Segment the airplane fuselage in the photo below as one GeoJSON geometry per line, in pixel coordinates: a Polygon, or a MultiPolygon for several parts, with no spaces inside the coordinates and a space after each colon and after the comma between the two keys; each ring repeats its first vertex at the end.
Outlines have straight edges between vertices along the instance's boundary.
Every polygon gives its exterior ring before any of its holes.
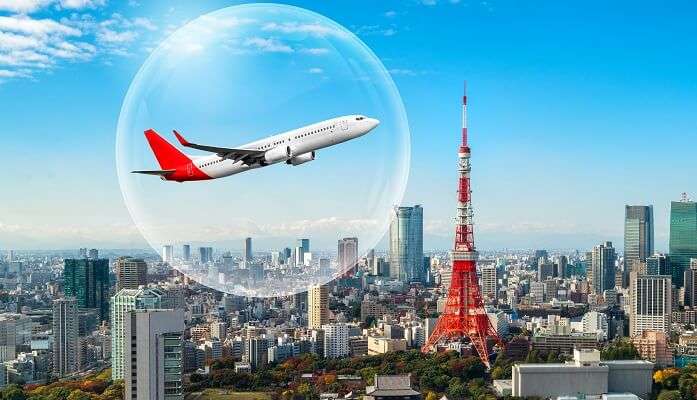
{"type": "Polygon", "coordinates": [[[348,115],[327,120],[275,135],[233,148],[214,147],[190,143],[175,131],[178,140],[183,146],[215,153],[207,156],[193,156],[184,154],[152,130],[146,130],[145,135],[162,169],[153,171],[132,171],[141,174],[158,175],[164,180],[180,182],[216,179],[279,163],[285,163],[296,166],[314,160],[316,151],[328,147],[365,135],[379,124],[378,120],[359,115],[348,115]]]}

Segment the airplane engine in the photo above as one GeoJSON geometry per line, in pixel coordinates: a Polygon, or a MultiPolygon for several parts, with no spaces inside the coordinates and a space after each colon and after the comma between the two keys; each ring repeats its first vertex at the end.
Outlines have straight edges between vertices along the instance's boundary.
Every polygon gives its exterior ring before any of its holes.
{"type": "Polygon", "coordinates": [[[285,162],[288,163],[286,164],[295,166],[300,165],[313,160],[315,159],[315,153],[313,150],[312,152],[301,154],[297,156],[293,157],[292,157],[285,162]]]}
{"type": "Polygon", "coordinates": [[[275,163],[277,162],[290,160],[293,156],[293,149],[289,146],[277,146],[265,152],[264,157],[264,161],[269,164],[275,163]]]}

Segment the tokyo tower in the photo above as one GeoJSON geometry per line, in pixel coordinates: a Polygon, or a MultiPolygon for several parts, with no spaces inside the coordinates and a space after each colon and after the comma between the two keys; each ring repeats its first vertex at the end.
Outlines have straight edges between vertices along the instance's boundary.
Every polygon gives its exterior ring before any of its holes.
{"type": "Polygon", "coordinates": [[[475,249],[473,231],[473,210],[471,202],[470,176],[471,168],[470,158],[471,154],[468,144],[467,119],[467,98],[465,90],[462,106],[462,141],[458,153],[458,165],[459,177],[455,243],[451,253],[452,269],[451,282],[444,311],[438,320],[435,329],[422,348],[422,352],[428,352],[436,349],[438,344],[468,338],[483,363],[489,368],[490,364],[487,339],[492,338],[503,349],[503,344],[488,317],[485,311],[476,272],[476,265],[478,254],[475,249]]]}

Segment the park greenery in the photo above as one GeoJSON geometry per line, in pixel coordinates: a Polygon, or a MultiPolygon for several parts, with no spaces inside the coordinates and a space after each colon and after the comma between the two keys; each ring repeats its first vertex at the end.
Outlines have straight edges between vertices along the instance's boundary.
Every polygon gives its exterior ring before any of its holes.
{"type": "Polygon", "coordinates": [[[124,396],[124,387],[122,381],[111,382],[111,369],[107,369],[99,373],[88,376],[81,380],[72,380],[58,381],[43,385],[35,384],[30,384],[22,386],[14,384],[6,385],[0,392],[0,400],[121,400],[124,396]]]}
{"type": "Polygon", "coordinates": [[[310,354],[287,360],[281,363],[269,365],[253,373],[235,372],[233,359],[215,360],[210,366],[210,373],[206,376],[193,373],[188,390],[194,392],[202,391],[207,388],[229,388],[239,391],[261,391],[274,392],[283,400],[317,399],[321,393],[329,392],[343,394],[353,391],[364,390],[366,384],[371,385],[376,374],[387,375],[410,374],[413,388],[425,394],[426,398],[439,398],[444,394],[450,399],[495,399],[494,395],[486,381],[487,376],[485,367],[477,357],[463,357],[454,352],[443,352],[431,354],[423,354],[417,350],[339,359],[322,359],[310,354]]]}

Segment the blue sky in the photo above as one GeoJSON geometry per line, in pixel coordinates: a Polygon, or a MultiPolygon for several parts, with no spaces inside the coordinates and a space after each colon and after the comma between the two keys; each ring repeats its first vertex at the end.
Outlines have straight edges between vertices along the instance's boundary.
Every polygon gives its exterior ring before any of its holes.
{"type": "MultiPolygon", "coordinates": [[[[684,191],[697,195],[695,153],[697,134],[697,6],[692,2],[536,2],[403,0],[399,1],[298,1],[289,3],[321,13],[355,32],[379,56],[395,80],[407,110],[412,136],[411,171],[404,204],[423,203],[427,247],[447,248],[451,242],[455,197],[455,158],[459,127],[459,104],[463,78],[469,81],[471,143],[473,147],[473,186],[479,248],[585,248],[603,240],[621,241],[624,204],[654,204],[658,249],[667,249],[668,204],[684,191]]],[[[0,198],[0,248],[75,247],[86,245],[115,247],[143,245],[123,204],[116,176],[114,154],[116,121],[129,83],[151,50],[173,30],[201,14],[240,2],[212,1],[0,0],[0,135],[3,147],[0,167],[6,172],[0,198]]]]}

